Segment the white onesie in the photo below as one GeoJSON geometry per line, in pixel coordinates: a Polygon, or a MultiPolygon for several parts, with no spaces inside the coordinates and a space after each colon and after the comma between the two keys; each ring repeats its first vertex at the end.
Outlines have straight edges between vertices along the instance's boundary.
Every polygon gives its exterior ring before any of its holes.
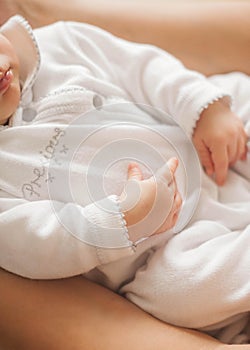
{"type": "MultiPolygon", "coordinates": [[[[250,255],[247,251],[250,246],[250,192],[249,159],[230,171],[227,184],[219,189],[203,172],[201,194],[198,206],[191,221],[181,232],[175,235],[172,231],[143,240],[135,245],[129,239],[117,197],[126,178],[126,168],[124,164],[118,168],[122,173],[115,173],[115,167],[107,173],[108,194],[95,190],[104,177],[101,158],[93,164],[104,144],[110,146],[113,136],[118,143],[116,126],[123,137],[123,122],[134,131],[137,126],[140,134],[145,128],[164,127],[164,115],[161,120],[139,107],[145,105],[164,111],[175,119],[190,137],[201,111],[218,98],[229,104],[231,94],[237,102],[233,106],[248,128],[250,115],[250,79],[240,73],[207,79],[199,73],[187,70],[179,61],[169,54],[152,46],[133,43],[117,38],[98,28],[85,24],[62,22],[32,31],[27,22],[20,17],[14,17],[0,30],[14,43],[21,63],[22,98],[19,108],[11,119],[10,128],[2,128],[0,135],[0,248],[0,266],[10,271],[29,278],[44,279],[62,278],[81,274],[125,296],[140,307],[166,322],[186,327],[203,329],[226,342],[247,342],[247,325],[250,307],[250,255]],[[71,137],[68,143],[64,142],[70,125],[74,127],[76,138],[82,137],[82,150],[78,152],[69,148],[75,140],[71,137]],[[118,109],[126,102],[130,102],[125,114],[118,109]],[[85,184],[90,184],[95,194],[94,199],[85,184]],[[70,158],[62,158],[68,154],[70,158]]],[[[151,149],[158,146],[152,143],[151,149]]]]}

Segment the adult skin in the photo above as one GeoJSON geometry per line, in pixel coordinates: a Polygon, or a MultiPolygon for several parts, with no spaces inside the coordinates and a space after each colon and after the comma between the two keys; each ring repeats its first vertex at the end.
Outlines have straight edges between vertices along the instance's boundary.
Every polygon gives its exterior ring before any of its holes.
{"type": "Polygon", "coordinates": [[[55,281],[33,281],[12,275],[0,269],[1,290],[0,295],[0,343],[1,349],[8,350],[88,350],[92,349],[105,350],[112,350],[116,349],[125,350],[155,350],[250,350],[250,345],[228,345],[222,344],[211,338],[196,332],[167,325],[145,313],[126,300],[102,287],[94,284],[81,277],[55,281]]]}
{"type": "Polygon", "coordinates": [[[152,43],[170,52],[182,60],[187,67],[197,70],[207,75],[232,71],[240,71],[250,74],[250,2],[243,1],[225,2],[201,2],[195,1],[188,3],[175,3],[160,1],[156,3],[152,1],[143,1],[81,0],[62,1],[58,0],[0,0],[0,23],[13,14],[18,12],[27,18],[34,27],[45,25],[61,19],[87,22],[101,27],[112,32],[117,35],[133,41],[152,43]]]}
{"type": "MultiPolygon", "coordinates": [[[[0,345],[5,350],[59,350],[120,349],[141,350],[163,349],[188,350],[250,350],[250,345],[234,346],[222,344],[199,333],[170,326],[160,322],[117,295],[80,277],[57,281],[32,281],[18,277],[0,270],[0,345]]],[[[183,60],[186,65],[207,74],[237,70],[249,73],[249,39],[250,35],[249,24],[249,4],[240,2],[234,3],[173,5],[161,3],[157,7],[153,4],[120,3],[105,1],[105,6],[94,0],[90,1],[76,0],[67,1],[55,0],[0,0],[0,22],[4,22],[9,16],[18,12],[27,18],[34,27],[44,25],[61,19],[83,21],[100,26],[122,37],[136,41],[153,43],[167,50],[183,60]],[[223,18],[215,18],[214,13],[223,13],[223,18]]]]}

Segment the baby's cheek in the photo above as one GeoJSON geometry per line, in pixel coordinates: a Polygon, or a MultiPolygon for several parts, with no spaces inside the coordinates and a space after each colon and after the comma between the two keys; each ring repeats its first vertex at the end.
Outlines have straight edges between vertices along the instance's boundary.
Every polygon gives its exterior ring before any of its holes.
{"type": "Polygon", "coordinates": [[[19,106],[21,94],[20,89],[19,83],[16,83],[12,85],[10,90],[8,91],[7,102],[6,100],[8,107],[8,118],[12,116],[18,107],[19,106]]]}
{"type": "Polygon", "coordinates": [[[13,115],[17,108],[19,104],[20,100],[20,89],[18,85],[13,86],[13,84],[4,95],[0,96],[0,125],[2,125],[8,123],[8,119],[13,115]]]}

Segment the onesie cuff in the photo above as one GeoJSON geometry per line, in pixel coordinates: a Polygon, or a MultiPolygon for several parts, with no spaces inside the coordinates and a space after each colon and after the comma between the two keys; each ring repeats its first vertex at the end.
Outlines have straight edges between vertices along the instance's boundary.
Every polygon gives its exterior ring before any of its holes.
{"type": "Polygon", "coordinates": [[[182,110],[178,119],[179,124],[182,126],[189,138],[192,138],[193,133],[197,123],[203,110],[209,107],[209,105],[215,102],[220,100],[226,105],[230,108],[232,104],[232,98],[230,94],[219,88],[209,83],[206,85],[202,82],[188,87],[191,91],[186,92],[186,98],[183,104],[182,110]]]}
{"type": "Polygon", "coordinates": [[[91,204],[84,208],[84,215],[88,221],[88,229],[96,249],[96,251],[100,264],[108,263],[126,256],[131,255],[135,252],[135,245],[130,241],[126,224],[122,213],[120,209],[118,198],[115,194],[106,198],[91,204]]]}

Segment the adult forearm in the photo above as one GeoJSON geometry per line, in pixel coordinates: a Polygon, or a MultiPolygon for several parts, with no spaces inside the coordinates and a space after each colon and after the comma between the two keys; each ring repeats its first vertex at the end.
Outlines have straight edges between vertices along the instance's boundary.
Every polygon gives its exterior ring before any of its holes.
{"type": "Polygon", "coordinates": [[[0,22],[5,20],[7,16],[18,12],[25,16],[34,27],[45,25],[58,20],[70,20],[87,22],[101,27],[129,40],[154,44],[170,52],[182,60],[189,68],[198,70],[208,75],[212,74],[238,70],[250,74],[250,3],[245,1],[223,2],[203,2],[179,3],[175,4],[162,2],[149,1],[145,2],[101,0],[94,0],[90,1],[80,0],[63,1],[59,0],[1,0],[0,7],[0,22]]]}
{"type": "MultiPolygon", "coordinates": [[[[84,21],[101,27],[129,40],[154,44],[170,52],[182,60],[189,68],[198,70],[208,75],[236,70],[242,71],[250,74],[250,3],[243,2],[201,3],[197,2],[178,4],[159,2],[157,6],[155,2],[115,2],[111,0],[101,1],[87,1],[73,0],[73,4],[66,2],[55,5],[58,0],[54,0],[51,5],[51,16],[49,20],[53,21],[62,18],[68,20],[84,21]]],[[[41,25],[46,17],[45,15],[40,17],[40,22],[32,24],[41,25]]]]}
{"type": "Polygon", "coordinates": [[[189,68],[201,71],[207,75],[237,70],[250,74],[250,3],[238,1],[234,2],[196,2],[175,4],[168,2],[131,2],[125,3],[106,0],[104,6],[98,6],[99,2],[89,2],[86,8],[85,21],[99,26],[129,40],[154,44],[170,52],[182,60],[189,68]]]}
{"type": "MultiPolygon", "coordinates": [[[[1,286],[0,299],[0,346],[7,350],[55,350],[59,349],[70,350],[108,349],[137,350],[141,349],[148,350],[156,349],[161,350],[231,350],[231,346],[223,345],[215,340],[200,333],[169,326],[155,319],[121,297],[104,288],[90,282],[80,277],[57,281],[32,281],[15,276],[0,269],[0,282],[1,286]]],[[[232,350],[250,350],[250,345],[244,346],[234,346],[232,350]]]]}

